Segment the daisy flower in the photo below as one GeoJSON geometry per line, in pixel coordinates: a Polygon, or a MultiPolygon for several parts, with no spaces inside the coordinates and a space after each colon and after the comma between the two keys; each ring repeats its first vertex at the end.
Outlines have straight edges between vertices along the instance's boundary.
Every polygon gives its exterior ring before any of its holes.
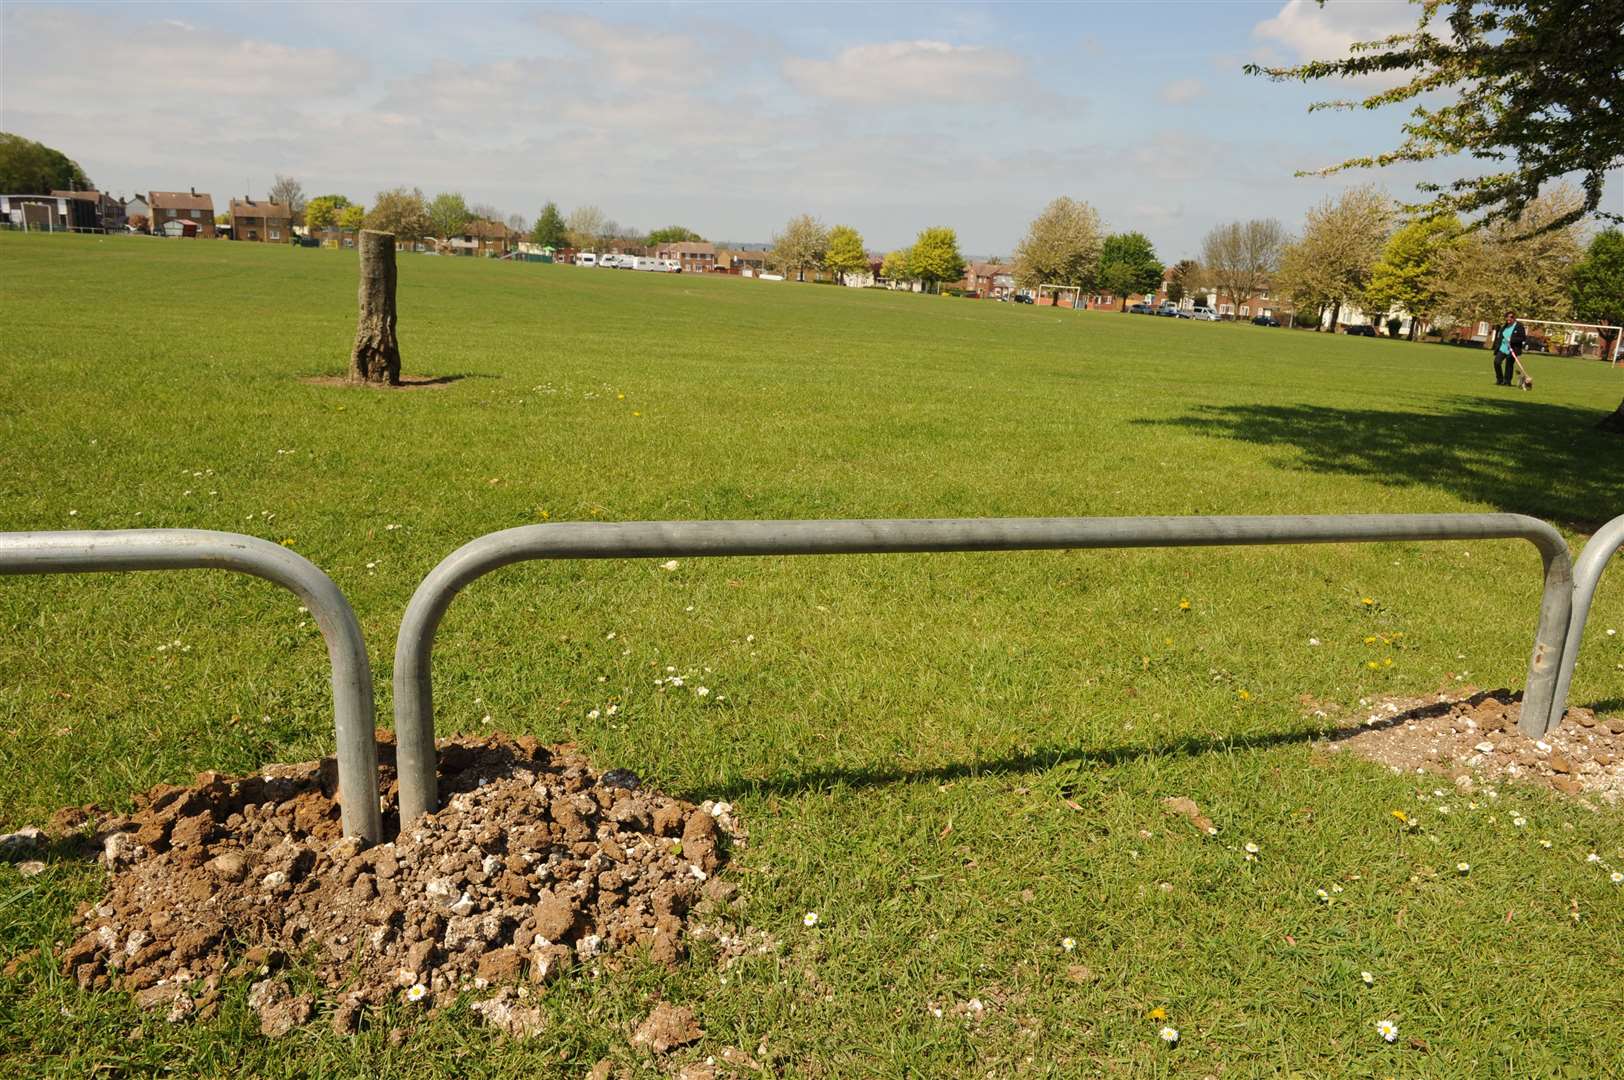
{"type": "Polygon", "coordinates": [[[1375,978],[1371,971],[1362,971],[1360,976],[1365,985],[1370,986],[1374,986],[1375,978]]]}
{"type": "Polygon", "coordinates": [[[1075,940],[1070,937],[1066,937],[1061,942],[1061,946],[1064,951],[1068,953],[1074,951],[1076,944],[1075,940]]]}
{"type": "Polygon", "coordinates": [[[1163,1026],[1159,1032],[1159,1036],[1162,1040],[1170,1045],[1176,1045],[1180,1039],[1180,1034],[1178,1030],[1171,1026],[1163,1026]]]}
{"type": "Polygon", "coordinates": [[[803,916],[803,925],[809,928],[814,927],[819,923],[820,919],[819,915],[814,911],[808,911],[803,916]]]}
{"type": "Polygon", "coordinates": [[[1587,854],[1586,861],[1588,863],[1599,863],[1603,860],[1600,855],[1594,852],[1587,854]]]}
{"type": "Polygon", "coordinates": [[[1254,842],[1249,841],[1244,844],[1244,851],[1254,856],[1260,853],[1260,846],[1254,842]]]}
{"type": "Polygon", "coordinates": [[[1517,816],[1512,819],[1512,824],[1516,827],[1521,827],[1525,826],[1527,822],[1525,817],[1517,816]]]}
{"type": "Polygon", "coordinates": [[[1469,873],[1471,868],[1469,863],[1463,861],[1456,864],[1456,868],[1459,873],[1464,875],[1469,873]]]}
{"type": "Polygon", "coordinates": [[[1539,840],[1539,846],[1542,848],[1548,849],[1552,847],[1552,841],[1548,839],[1543,838],[1539,840]]]}
{"type": "Polygon", "coordinates": [[[1380,1035],[1386,1042],[1391,1043],[1396,1042],[1398,1035],[1398,1030],[1396,1025],[1393,1021],[1384,1019],[1376,1023],[1376,1029],[1380,1035]]]}
{"type": "Polygon", "coordinates": [[[1609,880],[1616,885],[1624,884],[1624,872],[1616,871],[1616,870],[1610,873],[1609,880]]]}
{"type": "Polygon", "coordinates": [[[1330,901],[1330,895],[1323,887],[1315,890],[1317,898],[1324,902],[1329,903],[1330,901]]]}
{"type": "Polygon", "coordinates": [[[406,992],[406,996],[409,1001],[414,1003],[422,1000],[427,995],[427,987],[421,982],[417,982],[410,987],[406,992]]]}

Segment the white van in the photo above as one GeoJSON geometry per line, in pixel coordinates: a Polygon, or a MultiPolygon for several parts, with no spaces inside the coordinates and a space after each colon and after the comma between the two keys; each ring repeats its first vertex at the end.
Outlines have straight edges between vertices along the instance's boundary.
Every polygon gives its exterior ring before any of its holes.
{"type": "Polygon", "coordinates": [[[1190,316],[1193,319],[1199,321],[1220,321],[1220,317],[1216,311],[1210,307],[1202,305],[1197,305],[1192,310],[1190,316]]]}
{"type": "Polygon", "coordinates": [[[665,269],[660,259],[649,257],[637,256],[632,259],[631,268],[640,271],[658,272],[665,269]]]}
{"type": "Polygon", "coordinates": [[[678,273],[682,273],[682,265],[680,260],[672,259],[663,260],[663,268],[665,272],[678,273]]]}
{"type": "Polygon", "coordinates": [[[626,257],[613,253],[600,255],[597,261],[597,267],[604,268],[618,269],[623,267],[622,260],[626,257]]]}
{"type": "Polygon", "coordinates": [[[597,265],[597,254],[588,252],[586,253],[578,253],[575,257],[575,265],[592,267],[597,265]]]}

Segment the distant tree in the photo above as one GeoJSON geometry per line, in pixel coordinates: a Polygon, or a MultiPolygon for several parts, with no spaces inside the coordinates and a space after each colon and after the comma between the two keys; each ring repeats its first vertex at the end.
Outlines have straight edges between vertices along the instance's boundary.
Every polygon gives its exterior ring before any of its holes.
{"type": "MultiPolygon", "coordinates": [[[[1616,229],[1608,229],[1597,234],[1592,240],[1584,258],[1574,266],[1570,280],[1571,297],[1576,318],[1582,321],[1624,325],[1624,234],[1616,229]]],[[[1603,430],[1624,435],[1624,401],[1621,405],[1598,425],[1603,430]]],[[[1603,337],[1603,359],[1615,359],[1621,346],[1617,330],[1603,337]]]]}
{"type": "Polygon", "coordinates": [[[554,202],[548,201],[536,219],[531,235],[531,242],[539,246],[557,249],[567,246],[567,236],[564,220],[554,202]]]}
{"type": "MultiPolygon", "coordinates": [[[[1290,243],[1276,288],[1290,295],[1300,305],[1331,309],[1330,329],[1334,332],[1342,307],[1366,303],[1372,272],[1389,235],[1394,211],[1391,199],[1373,187],[1358,187],[1322,201],[1308,212],[1301,237],[1290,243]]],[[[1371,315],[1385,315],[1386,308],[1371,315]]]]}
{"type": "Polygon", "coordinates": [[[1181,303],[1187,295],[1192,294],[1195,286],[1194,278],[1199,271],[1199,266],[1194,260],[1184,259],[1175,264],[1168,278],[1167,295],[1169,300],[1176,304],[1181,303]]]}
{"type": "Polygon", "coordinates": [[[795,273],[798,280],[804,280],[805,271],[821,266],[827,249],[829,237],[827,230],[817,219],[808,214],[802,214],[789,220],[783,232],[773,237],[773,252],[775,261],[788,273],[795,273]]]}
{"type": "Polygon", "coordinates": [[[437,195],[428,205],[428,217],[432,234],[439,239],[444,240],[460,233],[473,215],[471,210],[460,193],[451,192],[437,195]]]}
{"type": "Polygon", "coordinates": [[[483,221],[502,222],[505,216],[498,208],[491,204],[485,203],[477,203],[468,207],[468,212],[471,218],[483,221]]]}
{"type": "MultiPolygon", "coordinates": [[[[1516,160],[1514,168],[1442,184],[1419,184],[1432,200],[1405,209],[1429,215],[1444,213],[1483,214],[1472,228],[1498,221],[1523,220],[1547,184],[1574,172],[1582,173],[1583,199],[1574,199],[1561,216],[1547,219],[1544,228],[1562,229],[1601,207],[1607,174],[1624,163],[1624,111],[1616,49],[1624,23],[1617,0],[1426,0],[1418,6],[1416,29],[1378,41],[1352,43],[1349,57],[1280,68],[1245,65],[1248,74],[1304,82],[1400,72],[1408,81],[1358,100],[1320,102],[1311,109],[1377,109],[1390,104],[1415,102],[1398,148],[1373,157],[1354,157],[1319,174],[1461,155],[1488,161],[1516,160]]],[[[1624,221],[1616,205],[1602,217],[1624,221]]]]}
{"type": "Polygon", "coordinates": [[[94,185],[78,164],[56,149],[11,133],[0,132],[0,190],[8,194],[47,194],[53,190],[94,190],[94,185]]]}
{"type": "MultiPolygon", "coordinates": [[[[1570,280],[1570,287],[1575,317],[1583,322],[1606,323],[1616,326],[1624,325],[1624,233],[1617,229],[1607,229],[1594,236],[1583,259],[1574,266],[1570,280]]],[[[1617,333],[1607,338],[1608,351],[1602,359],[1611,359],[1611,349],[1617,345],[1617,333]]]]}
{"type": "Polygon", "coordinates": [[[965,272],[965,261],[959,250],[955,231],[951,227],[926,227],[920,231],[912,247],[909,261],[911,276],[926,283],[933,292],[943,282],[955,281],[963,277],[965,272]]]}
{"type": "Polygon", "coordinates": [[[337,225],[340,212],[352,205],[346,196],[333,194],[315,197],[307,201],[304,210],[304,221],[307,228],[314,229],[322,229],[337,225]]]}
{"type": "Polygon", "coordinates": [[[352,204],[342,209],[338,215],[338,223],[341,229],[355,231],[359,231],[364,225],[366,217],[364,207],[359,204],[352,204]]]}
{"type": "Polygon", "coordinates": [[[1125,310],[1130,294],[1154,293],[1163,279],[1164,266],[1156,254],[1150,240],[1138,231],[1107,236],[1102,245],[1097,276],[1097,285],[1121,297],[1121,306],[1125,310]]]}
{"type": "Polygon", "coordinates": [[[1459,322],[1496,324],[1508,310],[1525,318],[1566,319],[1573,313],[1572,272],[1583,252],[1579,225],[1552,226],[1553,222],[1564,219],[1582,201],[1573,189],[1563,186],[1534,199],[1517,218],[1501,219],[1475,232],[1468,232],[1442,251],[1440,261],[1439,308],[1459,322]]]}
{"type": "Polygon", "coordinates": [[[610,223],[602,211],[596,205],[585,205],[572,210],[567,219],[565,227],[572,246],[583,251],[596,251],[602,246],[607,236],[610,223]]]}
{"type": "MultiPolygon", "coordinates": [[[[427,203],[421,189],[398,187],[377,193],[371,212],[366,217],[365,226],[370,229],[394,234],[401,242],[416,242],[432,235],[427,203]]],[[[312,206],[317,200],[312,200],[306,211],[308,223],[312,206]]]]}
{"type": "Polygon", "coordinates": [[[703,242],[704,237],[690,229],[677,225],[673,225],[651,231],[646,238],[646,246],[653,247],[665,244],[688,242],[703,242]]]}
{"type": "Polygon", "coordinates": [[[1220,294],[1229,296],[1236,307],[1269,286],[1279,268],[1285,233],[1280,223],[1273,219],[1255,219],[1244,223],[1234,222],[1216,227],[1208,233],[1203,243],[1201,267],[1215,281],[1220,294]]]}
{"type": "Polygon", "coordinates": [[[1095,283],[1102,246],[1102,231],[1099,215],[1088,203],[1066,197],[1053,199],[1030,225],[1026,234],[1014,251],[1014,276],[1017,284],[1024,288],[1033,288],[1042,284],[1061,284],[1091,288],[1095,283]]]}
{"type": "Polygon", "coordinates": [[[272,202],[287,206],[291,212],[294,224],[304,224],[303,216],[307,201],[303,192],[302,185],[294,178],[277,174],[267,194],[268,199],[272,202]]]}
{"type": "Polygon", "coordinates": [[[528,230],[529,224],[524,215],[515,212],[509,215],[506,221],[507,226],[513,233],[521,235],[525,234],[528,230]]]}
{"type": "Polygon", "coordinates": [[[827,248],[824,260],[824,267],[836,276],[838,282],[845,284],[846,275],[868,270],[869,260],[861,236],[855,228],[844,225],[836,225],[829,231],[827,248]]]}
{"type": "Polygon", "coordinates": [[[215,224],[221,226],[229,226],[231,223],[231,217],[226,213],[215,214],[215,224]]]}
{"type": "Polygon", "coordinates": [[[1399,307],[1411,315],[1409,338],[1414,341],[1422,324],[1429,323],[1436,312],[1440,294],[1439,262],[1442,252],[1461,233],[1461,223],[1453,214],[1411,221],[1397,230],[1389,239],[1373,268],[1366,292],[1368,308],[1385,312],[1399,307]]]}
{"type": "Polygon", "coordinates": [[[902,281],[911,280],[912,276],[910,271],[911,249],[907,248],[901,248],[887,253],[882,260],[881,275],[889,281],[902,281]]]}

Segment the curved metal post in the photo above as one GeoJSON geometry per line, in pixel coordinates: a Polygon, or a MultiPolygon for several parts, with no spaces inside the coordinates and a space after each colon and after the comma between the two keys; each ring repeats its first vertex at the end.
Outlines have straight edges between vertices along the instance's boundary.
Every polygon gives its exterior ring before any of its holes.
{"type": "Polygon", "coordinates": [[[307,559],[286,548],[264,540],[235,533],[188,529],[0,533],[0,575],[212,568],[233,570],[272,581],[296,594],[316,619],[328,646],[334,707],[343,833],[377,843],[381,838],[377,759],[370,666],[360,628],[349,603],[327,575],[307,559]]]}
{"type": "Polygon", "coordinates": [[[1619,516],[1595,531],[1573,566],[1574,579],[1572,609],[1550,715],[1550,727],[1556,727],[1564,715],[1573,674],[1576,666],[1585,624],[1600,579],[1611,559],[1624,545],[1624,516],[1619,516]]]}
{"type": "Polygon", "coordinates": [[[1525,538],[1538,548],[1544,561],[1545,587],[1524,698],[1522,730],[1544,734],[1571,603],[1571,561],[1565,540],[1549,523],[1514,513],[1443,515],[1250,516],[782,521],[720,521],[544,524],[508,529],[475,539],[449,555],[420,583],[407,608],[396,644],[393,684],[402,825],[438,808],[430,656],[436,630],[454,595],[476,578],[513,562],[540,559],[879,553],[1194,546],[1506,538],[1525,538]]]}

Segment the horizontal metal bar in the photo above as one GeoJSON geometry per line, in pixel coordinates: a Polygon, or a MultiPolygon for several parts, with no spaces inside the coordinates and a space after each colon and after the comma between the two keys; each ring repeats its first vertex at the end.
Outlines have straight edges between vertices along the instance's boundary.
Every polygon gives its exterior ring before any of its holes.
{"type": "Polygon", "coordinates": [[[1602,575],[1612,559],[1624,545],[1624,516],[1619,516],[1604,525],[1593,534],[1574,563],[1573,572],[1574,579],[1572,608],[1551,709],[1551,727],[1555,727],[1561,720],[1566,710],[1567,700],[1581,645],[1585,624],[1602,575]]]}
{"type": "Polygon", "coordinates": [[[510,529],[480,537],[453,552],[422,581],[409,604],[397,639],[393,678],[402,824],[438,808],[430,657],[437,628],[453,597],[471,581],[500,567],[525,560],[700,556],[789,555],[1198,546],[1520,538],[1535,544],[1544,561],[1545,587],[1524,700],[1522,728],[1544,734],[1568,621],[1572,563],[1563,537],[1545,521],[1515,514],[1456,514],[1452,515],[1237,516],[783,521],[719,521],[543,524],[510,529]]]}
{"type": "Polygon", "coordinates": [[[254,537],[234,533],[191,529],[147,529],[139,530],[0,533],[0,574],[10,575],[213,568],[231,570],[269,580],[293,592],[310,611],[326,640],[331,671],[343,830],[346,836],[358,836],[375,843],[381,838],[376,739],[370,665],[361,632],[351,606],[332,580],[310,561],[285,547],[254,537]]]}

